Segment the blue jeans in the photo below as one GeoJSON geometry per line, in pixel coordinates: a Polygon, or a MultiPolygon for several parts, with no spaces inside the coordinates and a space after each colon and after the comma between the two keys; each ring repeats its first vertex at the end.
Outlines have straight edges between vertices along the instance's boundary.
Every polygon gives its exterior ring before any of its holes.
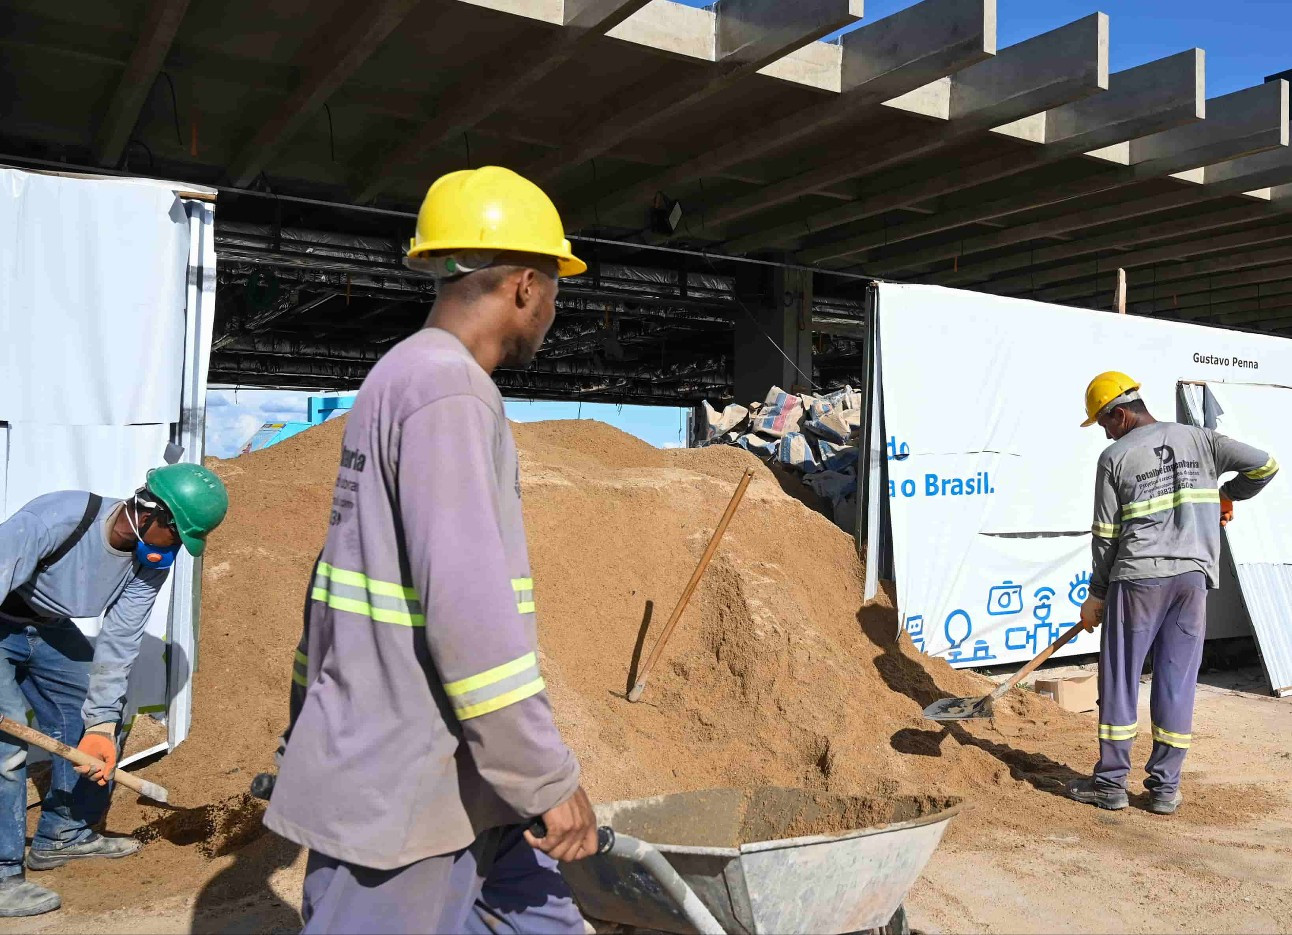
{"type": "MultiPolygon", "coordinates": [[[[37,626],[23,626],[7,618],[0,620],[0,714],[25,724],[28,708],[34,711],[38,730],[74,747],[80,742],[84,731],[81,708],[87,694],[94,646],[69,619],[37,626]]],[[[39,849],[56,849],[81,843],[92,835],[91,825],[106,811],[111,785],[101,787],[76,775],[71,763],[60,757],[52,757],[52,777],[32,846],[39,849]]],[[[26,820],[26,745],[0,732],[0,879],[23,873],[26,820]]]]}

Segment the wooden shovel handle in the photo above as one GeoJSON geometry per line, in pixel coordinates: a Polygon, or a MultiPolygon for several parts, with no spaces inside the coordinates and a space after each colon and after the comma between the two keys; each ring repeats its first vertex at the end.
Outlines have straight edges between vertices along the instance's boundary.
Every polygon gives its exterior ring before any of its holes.
{"type": "Polygon", "coordinates": [[[754,469],[747,468],[741,479],[702,556],[639,675],[629,698],[635,701],[644,686],[648,676],[660,657],[664,648],[715,552],[749,484],[754,476],[754,469]]]}
{"type": "Polygon", "coordinates": [[[999,686],[977,706],[996,701],[1047,660],[1057,651],[1078,635],[1083,629],[1082,624],[1077,623],[1064,633],[1054,642],[1046,648],[1008,680],[999,686]]]}
{"type": "MultiPolygon", "coordinates": [[[[106,767],[103,762],[34,729],[6,717],[0,717],[0,731],[69,761],[79,766],[88,766],[97,770],[106,767]]],[[[143,796],[165,803],[169,801],[167,789],[121,770],[114,770],[113,780],[143,796]]]]}

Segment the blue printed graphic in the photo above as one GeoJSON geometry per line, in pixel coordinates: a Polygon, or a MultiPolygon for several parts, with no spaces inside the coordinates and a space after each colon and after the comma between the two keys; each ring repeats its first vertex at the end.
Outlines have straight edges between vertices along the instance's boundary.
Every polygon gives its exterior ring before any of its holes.
{"type": "Polygon", "coordinates": [[[1038,602],[1033,608],[1032,612],[1035,619],[1042,623],[1048,623],[1049,618],[1053,608],[1050,603],[1056,593],[1053,588],[1043,587],[1038,589],[1034,593],[1034,597],[1038,602]]]}
{"type": "Polygon", "coordinates": [[[1021,613],[1023,609],[1022,588],[1011,581],[1007,580],[998,585],[990,588],[987,603],[987,614],[993,616],[1009,616],[1021,613]]]}
{"type": "Polygon", "coordinates": [[[969,637],[972,633],[973,628],[971,618],[966,611],[958,609],[951,612],[947,617],[944,623],[944,633],[950,646],[958,649],[969,637]]]}
{"type": "Polygon", "coordinates": [[[1080,607],[1088,597],[1089,591],[1090,574],[1084,571],[1077,574],[1069,585],[1069,591],[1068,598],[1071,604],[1080,607]]]}
{"type": "Polygon", "coordinates": [[[913,644],[917,650],[924,653],[925,641],[924,636],[923,619],[922,615],[912,615],[907,617],[905,627],[907,632],[910,636],[913,644]]]}
{"type": "Polygon", "coordinates": [[[967,662],[971,663],[984,662],[996,659],[995,655],[991,654],[987,640],[980,639],[975,641],[972,655],[965,657],[959,649],[953,650],[948,656],[948,660],[954,662],[967,662]]]}
{"type": "Polygon", "coordinates": [[[895,436],[891,436],[887,443],[888,453],[888,460],[906,460],[910,454],[910,448],[906,442],[899,443],[895,436]]]}

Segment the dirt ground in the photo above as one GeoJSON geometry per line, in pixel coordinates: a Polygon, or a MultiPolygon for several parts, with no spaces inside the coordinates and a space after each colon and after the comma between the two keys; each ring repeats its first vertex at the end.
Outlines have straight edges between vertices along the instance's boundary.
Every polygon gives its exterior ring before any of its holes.
{"type": "MultiPolygon", "coordinates": [[[[1175,817],[1154,816],[1136,807],[1110,814],[1059,799],[1051,789],[1034,789],[1031,794],[1054,799],[1046,824],[1029,835],[1012,828],[977,828],[968,836],[954,827],[912,891],[907,903],[913,927],[926,932],[1292,932],[1292,805],[1285,793],[1292,783],[1292,700],[1267,698],[1259,669],[1203,677],[1195,722],[1195,744],[1186,768],[1185,805],[1175,817]],[[1190,815],[1190,802],[1211,801],[1213,820],[1203,824],[1190,815]],[[1087,830],[1089,815],[1096,818],[1096,831],[1087,830]]],[[[67,890],[68,870],[54,870],[34,878],[62,890],[68,909],[40,918],[0,922],[0,932],[63,933],[272,933],[296,931],[304,857],[296,847],[267,834],[235,854],[211,860],[206,878],[192,881],[195,894],[166,896],[107,911],[77,910],[77,892],[67,890]]],[[[1088,736],[1070,738],[1069,763],[1085,768],[1094,758],[1093,715],[1088,736]]],[[[113,871],[138,877],[152,862],[147,855],[117,864],[113,871]]]]}
{"type": "MultiPolygon", "coordinates": [[[[907,900],[912,926],[925,931],[1026,933],[1065,932],[1292,932],[1292,806],[1286,792],[1292,785],[1292,699],[1269,698],[1264,675],[1258,668],[1202,676],[1194,723],[1194,744],[1185,767],[1184,805],[1176,817],[1155,816],[1135,806],[1117,813],[1064,803],[1061,812],[1030,834],[1011,829],[976,831],[971,839],[953,833],[936,853],[907,900]],[[1229,815],[1218,812],[1216,821],[1199,824],[1189,810],[1200,798],[1229,800],[1229,815]],[[1098,816],[1100,830],[1096,835],[1070,825],[1061,815],[1070,812],[1074,818],[1088,812],[1098,816]]],[[[1085,765],[1095,760],[1095,718],[1091,713],[1088,738],[1070,752],[1070,763],[1085,765]]],[[[1141,723],[1148,723],[1148,680],[1141,694],[1141,723]]],[[[1147,751],[1137,744],[1135,768],[1140,769],[1147,751]]]]}
{"type": "MultiPolygon", "coordinates": [[[[1166,819],[1133,809],[1113,816],[1060,796],[1063,780],[1088,773],[1095,753],[1095,722],[1024,690],[1006,696],[991,719],[936,726],[920,716],[925,705],[945,695],[983,695],[992,682],[918,653],[899,631],[891,590],[862,607],[862,566],[851,538],[784,488],[785,482],[739,448],[660,451],[609,427],[587,420],[515,426],[538,612],[540,658],[558,725],[583,766],[583,781],[594,802],[720,788],[796,787],[821,796],[963,798],[965,806],[910,900],[917,925],[931,931],[1275,930],[1292,928],[1290,702],[1263,698],[1263,675],[1233,691],[1203,691],[1181,814],[1166,819]],[[638,705],[623,697],[745,469],[757,476],[638,705]]],[[[38,876],[64,897],[61,913],[0,925],[1,932],[295,931],[303,863],[300,850],[263,830],[261,804],[246,794],[251,776],[272,766],[272,751],[286,718],[287,687],[311,565],[323,541],[344,422],[331,422],[275,447],[215,466],[230,487],[232,506],[207,555],[192,734],[176,751],[140,771],[170,789],[177,808],[158,808],[118,789],[107,828],[145,840],[143,852],[125,861],[76,863],[38,876]]],[[[1135,751],[1141,764],[1149,748],[1143,734],[1135,751]]]]}

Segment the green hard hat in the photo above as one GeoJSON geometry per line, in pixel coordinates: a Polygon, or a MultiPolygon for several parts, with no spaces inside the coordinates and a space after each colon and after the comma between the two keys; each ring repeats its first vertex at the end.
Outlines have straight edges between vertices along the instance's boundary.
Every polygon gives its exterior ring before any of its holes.
{"type": "Polygon", "coordinates": [[[191,555],[201,556],[205,548],[207,535],[223,521],[228,509],[229,501],[225,485],[215,473],[200,465],[181,462],[149,470],[146,479],[147,489],[170,510],[183,545],[191,555]]]}

